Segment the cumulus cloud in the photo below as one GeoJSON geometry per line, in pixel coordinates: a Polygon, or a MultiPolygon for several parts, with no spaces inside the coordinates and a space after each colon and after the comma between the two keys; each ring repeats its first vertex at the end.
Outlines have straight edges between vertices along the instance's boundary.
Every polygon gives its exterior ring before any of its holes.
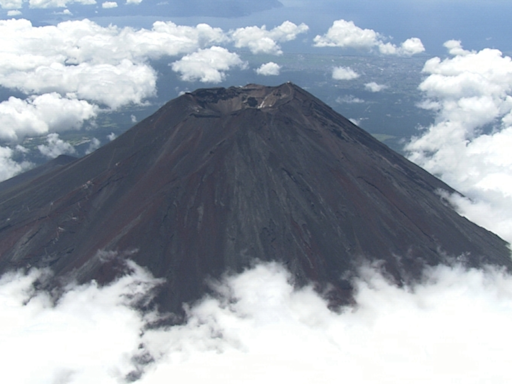
{"type": "Polygon", "coordinates": [[[356,287],[355,306],[338,313],[329,310],[325,301],[309,287],[296,290],[291,284],[292,276],[279,264],[271,263],[257,266],[241,274],[228,277],[216,285],[217,296],[207,296],[199,303],[189,308],[187,322],[179,326],[148,329],[147,325],[157,318],[155,313],[143,314],[132,307],[137,300],[145,300],[160,282],[141,268],[131,263],[132,272],[109,286],[99,288],[96,284],[68,287],[63,297],[54,304],[48,295],[34,289],[33,282],[44,277],[44,271],[4,275],[0,281],[0,337],[2,344],[3,375],[27,384],[45,382],[99,382],[112,383],[133,381],[143,384],[165,383],[170,376],[176,382],[227,381],[240,383],[271,382],[283,377],[295,383],[339,383],[341,371],[344,379],[352,383],[419,382],[444,384],[456,381],[473,384],[487,380],[497,384],[510,382],[512,375],[510,371],[512,336],[508,331],[512,313],[512,277],[495,270],[466,270],[462,268],[437,267],[426,272],[423,284],[400,288],[391,284],[372,268],[366,267],[354,283],[356,287]]]}
{"type": "Polygon", "coordinates": [[[1,8],[6,9],[21,9],[23,4],[23,0],[0,0],[0,4],[1,8]]]}
{"type": "Polygon", "coordinates": [[[102,8],[108,9],[111,8],[117,8],[118,6],[117,2],[111,2],[107,1],[109,2],[103,2],[102,4],[102,8]]]}
{"type": "Polygon", "coordinates": [[[377,45],[379,50],[382,54],[391,55],[406,56],[410,56],[426,51],[420,39],[418,38],[411,38],[403,42],[399,47],[398,47],[390,43],[386,43],[378,42],[377,45]]]}
{"type": "Polygon", "coordinates": [[[334,67],[332,73],[332,78],[336,80],[352,80],[358,78],[360,75],[349,67],[334,67]]]}
{"type": "Polygon", "coordinates": [[[326,47],[359,48],[365,48],[369,49],[376,45],[379,37],[379,34],[370,29],[363,29],[358,27],[351,21],[341,19],[335,21],[324,36],[317,35],[314,39],[315,46],[320,47],[326,47]]]}
{"type": "Polygon", "coordinates": [[[14,155],[18,152],[23,152],[26,150],[22,147],[18,147],[14,149],[7,147],[0,147],[0,181],[3,181],[12,177],[22,172],[27,170],[34,165],[27,161],[17,161],[13,159],[14,155]]]}
{"type": "Polygon", "coordinates": [[[425,49],[420,39],[418,38],[409,38],[401,44],[398,54],[400,55],[409,56],[420,53],[425,51],[425,49]]]}
{"type": "Polygon", "coordinates": [[[70,143],[66,142],[59,138],[59,134],[55,133],[51,133],[46,137],[47,144],[38,145],[38,149],[41,154],[50,158],[55,158],[63,154],[74,154],[76,151],[74,147],[70,143]]]}
{"type": "Polygon", "coordinates": [[[56,93],[52,93],[39,96],[34,96],[24,100],[12,97],[0,104],[0,139],[13,141],[17,141],[27,136],[48,134],[50,132],[56,132],[81,128],[82,124],[87,120],[93,118],[97,115],[98,108],[83,100],[70,99],[64,98],[56,93]]]}
{"type": "Polygon", "coordinates": [[[59,14],[71,16],[72,14],[72,13],[69,9],[65,9],[60,12],[55,12],[55,14],[59,14]]]}
{"type": "Polygon", "coordinates": [[[349,104],[353,104],[364,103],[364,100],[363,100],[352,95],[346,95],[348,96],[338,97],[336,98],[336,102],[341,104],[345,104],[345,103],[349,104]]]}
{"type": "Polygon", "coordinates": [[[461,213],[476,222],[495,232],[512,243],[512,156],[510,150],[512,143],[512,60],[496,49],[484,49],[480,51],[468,51],[463,49],[459,41],[448,41],[445,45],[452,57],[444,59],[434,58],[426,61],[423,71],[429,76],[419,85],[425,96],[425,100],[421,106],[436,112],[436,121],[406,146],[410,159],[438,176],[470,199],[465,199],[460,196],[453,196],[452,201],[458,206],[461,213]]]}
{"type": "Polygon", "coordinates": [[[96,138],[93,137],[90,142],[87,151],[86,149],[86,154],[89,154],[93,152],[101,146],[101,141],[96,138]]]}
{"type": "Polygon", "coordinates": [[[101,288],[94,284],[79,286],[68,290],[55,306],[48,294],[33,291],[33,282],[41,278],[46,272],[33,270],[29,275],[14,274],[4,275],[0,281],[0,304],[4,310],[1,322],[3,328],[0,332],[3,347],[0,353],[2,359],[7,359],[12,364],[4,374],[17,382],[30,383],[52,382],[56,383],[73,382],[103,382],[108,383],[121,382],[137,368],[131,358],[137,354],[141,336],[133,331],[141,331],[146,319],[131,307],[137,299],[146,295],[148,290],[158,282],[139,267],[133,266],[133,273],[119,280],[113,285],[101,288]],[[29,363],[30,369],[26,369],[22,362],[29,363]]]}
{"type": "Polygon", "coordinates": [[[371,50],[376,48],[383,54],[389,55],[410,56],[425,51],[424,46],[419,38],[411,38],[406,40],[399,46],[386,42],[382,35],[370,29],[364,29],[357,26],[351,21],[341,19],[335,21],[325,35],[317,35],[314,39],[314,45],[317,47],[332,47],[349,48],[367,50],[371,50]]]}
{"type": "Polygon", "coordinates": [[[18,16],[22,14],[22,12],[18,10],[10,10],[7,12],[7,16],[11,17],[18,16]]]}
{"type": "Polygon", "coordinates": [[[116,65],[106,64],[96,64],[82,63],[77,65],[69,66],[58,63],[54,63],[47,67],[41,67],[32,72],[18,72],[0,80],[4,86],[11,88],[17,88],[27,93],[36,93],[57,92],[65,95],[72,94],[79,98],[88,100],[103,104],[115,109],[130,102],[140,104],[146,98],[154,95],[156,88],[156,75],[154,70],[147,65],[141,65],[127,60],[123,60],[116,65]]]}
{"type": "Polygon", "coordinates": [[[233,53],[222,47],[215,46],[207,49],[200,50],[184,57],[178,61],[172,63],[172,70],[179,73],[182,81],[196,81],[216,83],[223,81],[225,77],[225,72],[233,67],[246,68],[246,63],[242,61],[236,53],[233,53]]]}
{"type": "Polygon", "coordinates": [[[365,89],[372,92],[379,92],[387,88],[387,86],[385,85],[379,84],[375,82],[365,83],[365,89]]]}
{"type": "Polygon", "coordinates": [[[282,52],[281,48],[278,43],[294,40],[298,34],[304,33],[308,31],[309,27],[304,24],[297,25],[289,21],[285,21],[281,25],[267,31],[266,26],[259,27],[255,26],[240,28],[230,32],[230,36],[237,48],[241,48],[248,47],[253,54],[263,53],[280,55],[282,52]]]}
{"type": "Polygon", "coordinates": [[[263,64],[258,68],[256,69],[256,73],[260,75],[269,76],[275,76],[280,74],[280,72],[281,66],[276,63],[272,62],[267,63],[263,64]]]}
{"type": "Polygon", "coordinates": [[[154,23],[151,30],[142,29],[137,31],[125,28],[119,34],[120,39],[124,44],[128,43],[129,52],[137,57],[144,57],[157,58],[164,55],[173,56],[194,52],[199,48],[204,48],[213,45],[229,41],[229,39],[223,31],[219,28],[213,28],[207,24],[201,23],[194,27],[177,25],[171,22],[163,22],[159,21],[154,23]]]}
{"type": "Polygon", "coordinates": [[[3,51],[0,61],[0,85],[9,88],[18,89],[28,94],[55,92],[65,95],[71,93],[82,99],[104,104],[112,108],[117,108],[128,103],[141,103],[144,99],[154,95],[156,91],[156,73],[147,63],[147,59],[186,54],[219,42],[228,41],[222,30],[205,24],[200,24],[195,27],[179,26],[171,22],[155,22],[151,30],[145,29],[119,28],[114,26],[102,27],[89,20],[63,22],[54,26],[34,27],[28,20],[1,20],[0,25],[0,41],[3,51]],[[17,39],[9,38],[15,34],[17,39]]]}
{"type": "MultiPolygon", "coordinates": [[[[157,73],[149,64],[149,59],[158,59],[164,56],[181,56],[198,51],[194,65],[200,65],[200,55],[215,60],[201,71],[197,69],[196,74],[203,81],[217,81],[225,76],[225,71],[235,65],[242,65],[238,57],[225,51],[220,52],[200,50],[218,43],[229,43],[230,39],[222,29],[203,24],[195,26],[180,26],[170,22],[155,22],[151,29],[120,28],[112,25],[103,27],[87,19],[70,21],[48,26],[34,27],[29,20],[0,20],[0,44],[2,51],[0,58],[0,86],[21,91],[28,95],[25,100],[13,97],[0,103],[0,140],[12,141],[11,146],[28,136],[37,135],[47,135],[47,142],[38,146],[35,150],[48,157],[75,153],[73,146],[59,138],[57,133],[81,128],[87,120],[93,119],[101,111],[100,106],[116,109],[130,103],[141,104],[156,94],[157,73]]],[[[29,165],[15,148],[2,147],[0,158],[0,181],[27,169],[29,165]]],[[[41,7],[66,3],[66,1],[40,1],[34,6],[41,7]]],[[[16,8],[23,3],[7,0],[1,0],[4,7],[16,8]]],[[[99,141],[94,138],[86,152],[90,152],[98,147],[99,141]]],[[[184,76],[194,77],[188,71],[184,76]]]]}

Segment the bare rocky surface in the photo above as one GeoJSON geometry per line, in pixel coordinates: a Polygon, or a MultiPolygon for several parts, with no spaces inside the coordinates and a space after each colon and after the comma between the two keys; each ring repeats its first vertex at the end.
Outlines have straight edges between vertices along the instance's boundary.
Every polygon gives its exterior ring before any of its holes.
{"type": "Polygon", "coordinates": [[[314,280],[320,289],[330,286],[333,301],[342,302],[350,297],[351,287],[348,278],[362,260],[381,261],[383,267],[398,283],[419,277],[424,266],[448,262],[456,258],[472,267],[490,263],[512,268],[510,253],[506,243],[495,235],[460,216],[440,196],[438,190],[453,191],[450,187],[394,152],[298,86],[287,83],[277,87],[250,85],[244,87],[201,89],[178,97],[113,141],[86,157],[0,185],[0,271],[31,266],[50,266],[55,273],[55,281],[74,279],[83,282],[95,279],[101,283],[110,281],[123,270],[123,259],[132,259],[166,281],[157,299],[162,309],[179,312],[182,304],[199,298],[206,291],[205,279],[219,276],[226,271],[240,271],[256,260],[277,260],[287,265],[299,285],[314,280]]]}

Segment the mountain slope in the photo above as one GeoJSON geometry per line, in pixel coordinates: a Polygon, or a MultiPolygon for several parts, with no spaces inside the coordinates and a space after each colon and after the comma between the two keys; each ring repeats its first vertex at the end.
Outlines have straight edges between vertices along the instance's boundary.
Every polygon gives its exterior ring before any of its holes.
{"type": "Polygon", "coordinates": [[[439,190],[453,191],[450,187],[400,156],[302,89],[288,82],[278,87],[249,86],[238,88],[203,89],[180,96],[115,140],[90,155],[50,172],[26,185],[0,190],[0,271],[29,265],[51,266],[58,278],[67,279],[110,281],[122,268],[122,260],[129,258],[146,267],[155,275],[168,279],[157,301],[166,309],[178,312],[183,302],[199,298],[205,288],[205,278],[218,276],[226,270],[238,271],[257,260],[277,260],[286,264],[300,284],[311,280],[334,287],[334,295],[343,298],[350,293],[350,285],[341,278],[353,270],[361,260],[382,260],[385,270],[398,281],[418,277],[423,267],[458,258],[473,266],[489,263],[512,266],[506,243],[493,234],[461,217],[437,194],[439,190]]]}

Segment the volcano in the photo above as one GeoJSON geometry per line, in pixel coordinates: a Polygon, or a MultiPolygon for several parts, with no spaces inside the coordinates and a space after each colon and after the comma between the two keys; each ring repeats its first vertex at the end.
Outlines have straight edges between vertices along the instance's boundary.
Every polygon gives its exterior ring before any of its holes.
{"type": "Polygon", "coordinates": [[[471,267],[493,264],[512,269],[509,249],[503,240],[457,214],[440,192],[454,193],[453,189],[393,151],[310,94],[294,84],[287,83],[277,87],[250,85],[243,87],[201,89],[178,97],[113,141],[85,157],[72,161],[65,159],[41,171],[23,175],[0,184],[0,271],[31,267],[50,267],[54,273],[54,282],[74,280],[107,283],[123,272],[126,259],[131,259],[165,281],[156,300],[164,310],[179,312],[183,303],[200,298],[207,288],[207,279],[219,277],[227,271],[240,271],[258,261],[274,260],[285,264],[299,285],[314,281],[320,289],[329,288],[340,301],[351,295],[350,276],[362,261],[378,261],[389,276],[399,283],[420,277],[424,267],[457,260],[471,267]]]}

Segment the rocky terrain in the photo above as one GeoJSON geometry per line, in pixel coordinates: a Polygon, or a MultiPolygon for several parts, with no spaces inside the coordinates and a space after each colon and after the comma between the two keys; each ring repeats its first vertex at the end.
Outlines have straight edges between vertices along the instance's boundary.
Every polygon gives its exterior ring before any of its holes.
{"type": "Polygon", "coordinates": [[[62,284],[70,280],[108,282],[124,271],[124,259],[132,259],[166,281],[156,299],[161,309],[180,312],[183,303],[198,299],[207,289],[206,281],[228,271],[239,271],[258,260],[276,260],[286,265],[293,274],[298,285],[314,281],[320,291],[329,288],[333,304],[350,300],[350,276],[363,261],[377,261],[398,284],[419,277],[424,266],[458,260],[472,267],[490,263],[512,268],[509,249],[502,239],[458,215],[442,198],[440,191],[454,192],[450,187],[394,152],[295,84],[287,83],[277,87],[250,85],[243,87],[201,89],[178,97],[110,143],[81,159],[62,159],[40,171],[35,170],[0,184],[0,271],[31,266],[51,267],[55,275],[52,284],[62,284]]]}

